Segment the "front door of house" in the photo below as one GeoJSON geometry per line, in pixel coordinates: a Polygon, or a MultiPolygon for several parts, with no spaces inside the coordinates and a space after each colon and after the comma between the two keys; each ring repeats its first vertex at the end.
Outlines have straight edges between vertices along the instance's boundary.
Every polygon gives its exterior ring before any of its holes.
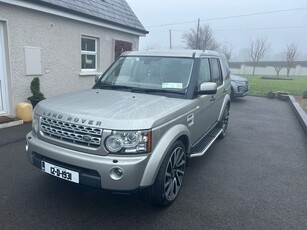
{"type": "Polygon", "coordinates": [[[116,59],[124,52],[128,51],[132,51],[132,45],[134,45],[130,42],[123,41],[119,40],[115,40],[115,59],[116,59]]]}
{"type": "Polygon", "coordinates": [[[1,79],[0,82],[0,113],[1,115],[1,111],[3,110],[3,105],[2,92],[2,88],[1,79]]]}
{"type": "Polygon", "coordinates": [[[5,49],[4,34],[4,22],[3,24],[0,20],[0,115],[8,113],[8,105],[7,101],[8,99],[7,95],[7,91],[6,76],[7,78],[6,71],[5,49]]]}

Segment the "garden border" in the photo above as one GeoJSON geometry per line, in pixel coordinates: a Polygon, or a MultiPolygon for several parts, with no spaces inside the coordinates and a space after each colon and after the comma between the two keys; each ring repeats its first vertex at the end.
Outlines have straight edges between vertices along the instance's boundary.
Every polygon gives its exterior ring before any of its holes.
{"type": "Polygon", "coordinates": [[[305,112],[299,104],[295,99],[294,96],[290,95],[289,96],[289,101],[295,114],[298,119],[298,120],[306,135],[307,135],[307,116],[305,112]]]}
{"type": "Polygon", "coordinates": [[[5,123],[0,124],[0,129],[5,128],[6,128],[19,125],[23,124],[25,123],[21,120],[16,120],[14,121],[13,121],[5,123]]]}

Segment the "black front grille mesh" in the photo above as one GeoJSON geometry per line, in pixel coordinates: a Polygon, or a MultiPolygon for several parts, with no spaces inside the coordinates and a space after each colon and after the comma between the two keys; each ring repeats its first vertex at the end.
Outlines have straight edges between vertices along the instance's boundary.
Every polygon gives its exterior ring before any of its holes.
{"type": "Polygon", "coordinates": [[[46,136],[66,142],[72,143],[77,145],[81,145],[89,147],[97,148],[101,145],[102,128],[97,128],[81,125],[69,123],[48,118],[42,116],[41,123],[41,132],[46,136]]]}

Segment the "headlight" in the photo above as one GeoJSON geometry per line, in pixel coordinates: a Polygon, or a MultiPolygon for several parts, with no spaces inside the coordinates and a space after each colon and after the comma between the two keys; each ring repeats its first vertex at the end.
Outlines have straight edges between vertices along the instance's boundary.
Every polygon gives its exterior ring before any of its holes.
{"type": "Polygon", "coordinates": [[[106,139],[105,144],[107,150],[113,153],[147,153],[151,151],[151,131],[113,131],[111,135],[106,139]]]}

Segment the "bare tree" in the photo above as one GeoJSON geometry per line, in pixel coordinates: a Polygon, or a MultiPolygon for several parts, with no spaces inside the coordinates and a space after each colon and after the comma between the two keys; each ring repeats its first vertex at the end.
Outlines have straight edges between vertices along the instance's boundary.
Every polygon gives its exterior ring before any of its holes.
{"type": "Polygon", "coordinates": [[[292,67],[294,61],[298,58],[299,54],[298,47],[296,44],[292,43],[293,44],[288,44],[287,47],[283,53],[283,59],[285,60],[286,64],[287,73],[287,77],[289,77],[290,71],[292,67]]]}
{"type": "Polygon", "coordinates": [[[232,56],[232,52],[234,47],[231,43],[226,42],[222,44],[221,45],[219,49],[219,52],[223,53],[226,57],[228,61],[230,60],[232,56]]]}
{"type": "Polygon", "coordinates": [[[250,48],[249,52],[250,58],[253,63],[253,76],[255,73],[255,68],[257,64],[267,53],[270,47],[269,43],[268,43],[266,38],[259,38],[254,41],[251,40],[250,43],[250,48]]]}
{"type": "Polygon", "coordinates": [[[212,50],[218,50],[220,46],[220,43],[215,39],[213,31],[210,26],[211,25],[205,25],[201,26],[198,24],[196,28],[197,29],[190,29],[190,32],[187,32],[183,34],[182,38],[186,44],[188,49],[189,48],[193,49],[212,50]]]}
{"type": "Polygon", "coordinates": [[[274,67],[275,70],[277,74],[277,78],[279,75],[279,73],[283,68],[282,64],[279,62],[275,64],[274,67]]]}

